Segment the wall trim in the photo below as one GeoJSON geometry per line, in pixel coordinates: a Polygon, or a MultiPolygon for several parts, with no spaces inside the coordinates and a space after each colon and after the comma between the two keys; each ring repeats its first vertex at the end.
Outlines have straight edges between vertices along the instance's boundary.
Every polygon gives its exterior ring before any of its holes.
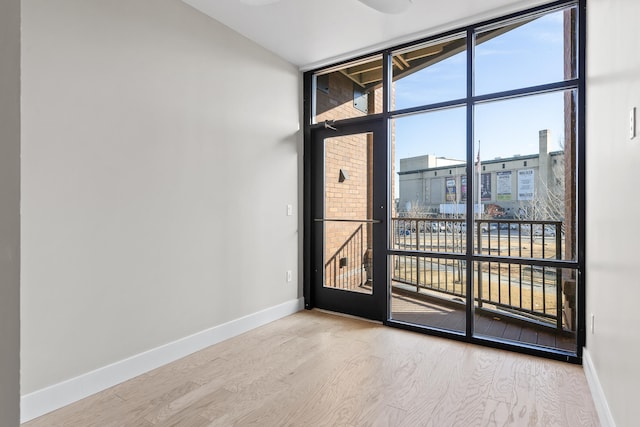
{"type": "Polygon", "coordinates": [[[603,427],[617,427],[614,420],[603,389],[599,380],[596,370],[589,352],[586,347],[583,350],[583,367],[585,374],[600,421],[603,427]]]}
{"type": "Polygon", "coordinates": [[[130,379],[172,362],[207,347],[302,310],[304,306],[304,298],[298,298],[245,316],[180,339],[70,379],[47,387],[28,394],[21,397],[21,424],[130,379]]]}

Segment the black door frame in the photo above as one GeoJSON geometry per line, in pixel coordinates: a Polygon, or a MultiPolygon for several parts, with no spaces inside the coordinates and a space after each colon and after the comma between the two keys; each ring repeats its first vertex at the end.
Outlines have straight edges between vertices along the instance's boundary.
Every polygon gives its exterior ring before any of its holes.
{"type": "Polygon", "coordinates": [[[310,283],[309,292],[305,294],[305,307],[310,308],[316,307],[378,321],[385,321],[387,317],[387,279],[388,275],[386,257],[388,234],[387,220],[388,216],[388,185],[387,172],[388,154],[387,141],[383,121],[379,119],[342,124],[337,127],[320,125],[311,129],[305,152],[310,154],[310,204],[309,209],[311,219],[309,231],[310,255],[310,283]],[[324,287],[323,233],[325,224],[324,209],[324,139],[370,132],[373,136],[373,158],[372,219],[373,239],[372,243],[373,253],[373,277],[372,294],[352,292],[324,287]]]}

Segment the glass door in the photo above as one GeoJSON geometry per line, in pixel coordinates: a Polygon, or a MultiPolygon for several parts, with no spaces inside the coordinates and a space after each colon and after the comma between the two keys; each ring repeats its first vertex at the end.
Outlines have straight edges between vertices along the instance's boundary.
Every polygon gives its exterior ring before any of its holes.
{"type": "Polygon", "coordinates": [[[377,320],[384,320],[386,313],[385,286],[387,274],[385,261],[387,200],[386,171],[386,141],[380,123],[355,125],[327,126],[313,130],[311,139],[312,177],[312,269],[311,304],[316,307],[377,320]]]}

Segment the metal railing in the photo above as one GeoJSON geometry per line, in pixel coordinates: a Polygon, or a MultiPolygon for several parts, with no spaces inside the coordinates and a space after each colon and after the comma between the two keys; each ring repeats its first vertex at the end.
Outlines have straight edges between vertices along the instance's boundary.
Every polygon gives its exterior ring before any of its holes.
{"type": "Polygon", "coordinates": [[[363,225],[359,225],[354,231],[325,263],[325,287],[345,289],[353,289],[366,284],[367,278],[366,249],[364,239],[363,225]]]}
{"type": "Polygon", "coordinates": [[[563,316],[562,269],[541,265],[540,260],[561,260],[563,251],[562,221],[510,220],[484,219],[473,221],[474,231],[467,234],[465,219],[403,218],[392,218],[392,250],[412,252],[405,255],[395,253],[392,268],[392,281],[406,290],[415,287],[414,292],[460,300],[466,299],[466,260],[453,257],[438,257],[436,253],[465,254],[467,238],[474,236],[473,251],[477,256],[494,255],[506,258],[518,258],[518,262],[502,261],[498,262],[474,261],[474,298],[477,309],[498,310],[561,330],[563,326],[563,316]],[[415,253],[425,251],[424,255],[415,253]]]}

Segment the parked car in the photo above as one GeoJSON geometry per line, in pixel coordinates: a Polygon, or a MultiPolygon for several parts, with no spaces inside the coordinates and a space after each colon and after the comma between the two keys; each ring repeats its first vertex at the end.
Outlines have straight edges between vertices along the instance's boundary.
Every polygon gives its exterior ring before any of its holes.
{"type": "Polygon", "coordinates": [[[498,228],[498,227],[497,223],[483,223],[481,227],[481,229],[483,233],[492,232],[496,231],[498,228]]]}
{"type": "Polygon", "coordinates": [[[431,223],[431,228],[432,232],[441,232],[446,231],[446,226],[444,221],[435,221],[431,223]]]}

